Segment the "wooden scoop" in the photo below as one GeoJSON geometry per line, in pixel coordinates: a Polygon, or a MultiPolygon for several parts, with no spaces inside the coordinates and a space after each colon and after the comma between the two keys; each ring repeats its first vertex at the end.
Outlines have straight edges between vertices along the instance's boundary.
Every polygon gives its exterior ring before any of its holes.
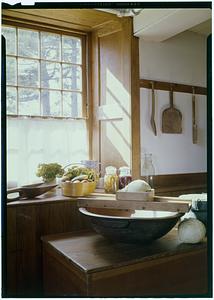
{"type": "Polygon", "coordinates": [[[171,88],[170,95],[170,107],[164,110],[162,114],[162,132],[165,133],[182,133],[182,115],[180,111],[173,106],[173,91],[171,88]]]}

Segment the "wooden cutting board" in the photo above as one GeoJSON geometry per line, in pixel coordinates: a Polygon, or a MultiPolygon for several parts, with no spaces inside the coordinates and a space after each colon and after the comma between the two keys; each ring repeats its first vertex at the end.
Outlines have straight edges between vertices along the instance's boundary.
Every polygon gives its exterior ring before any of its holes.
{"type": "Polygon", "coordinates": [[[170,93],[170,107],[164,110],[162,114],[162,132],[165,133],[175,133],[177,134],[182,133],[182,115],[180,111],[173,106],[173,90],[171,90],[170,93]]]}

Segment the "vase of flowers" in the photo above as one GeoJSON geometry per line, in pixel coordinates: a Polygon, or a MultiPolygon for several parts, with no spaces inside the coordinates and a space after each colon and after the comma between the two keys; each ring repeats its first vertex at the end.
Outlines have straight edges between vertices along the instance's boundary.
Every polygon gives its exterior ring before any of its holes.
{"type": "MultiPolygon", "coordinates": [[[[44,183],[51,184],[56,184],[56,178],[59,178],[63,176],[64,172],[64,170],[60,164],[56,163],[47,163],[49,164],[44,163],[43,164],[39,164],[37,170],[36,174],[38,177],[42,177],[44,183]]],[[[56,193],[56,188],[55,188],[50,191],[52,193],[50,194],[56,193]]]]}

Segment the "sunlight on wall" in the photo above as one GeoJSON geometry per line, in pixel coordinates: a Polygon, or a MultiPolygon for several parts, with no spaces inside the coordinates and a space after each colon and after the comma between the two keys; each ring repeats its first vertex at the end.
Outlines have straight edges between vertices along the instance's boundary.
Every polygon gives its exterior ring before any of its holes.
{"type": "Polygon", "coordinates": [[[106,104],[109,105],[116,104],[120,107],[122,114],[122,120],[118,121],[107,121],[106,128],[106,133],[107,137],[114,147],[119,153],[128,166],[130,165],[131,155],[131,120],[130,113],[131,115],[130,95],[127,91],[123,84],[111,73],[109,69],[107,69],[106,74],[106,104]]]}

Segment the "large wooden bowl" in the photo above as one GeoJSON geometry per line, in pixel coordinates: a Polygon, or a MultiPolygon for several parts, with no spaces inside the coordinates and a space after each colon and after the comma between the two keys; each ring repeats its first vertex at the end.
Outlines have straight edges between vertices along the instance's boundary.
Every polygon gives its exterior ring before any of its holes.
{"type": "Polygon", "coordinates": [[[102,235],[107,238],[118,242],[135,243],[147,243],[159,238],[163,236],[169,232],[176,224],[180,218],[184,213],[171,212],[159,211],[135,211],[133,214],[132,211],[119,210],[115,209],[83,208],[79,208],[79,211],[90,219],[92,226],[96,232],[102,235]]]}

